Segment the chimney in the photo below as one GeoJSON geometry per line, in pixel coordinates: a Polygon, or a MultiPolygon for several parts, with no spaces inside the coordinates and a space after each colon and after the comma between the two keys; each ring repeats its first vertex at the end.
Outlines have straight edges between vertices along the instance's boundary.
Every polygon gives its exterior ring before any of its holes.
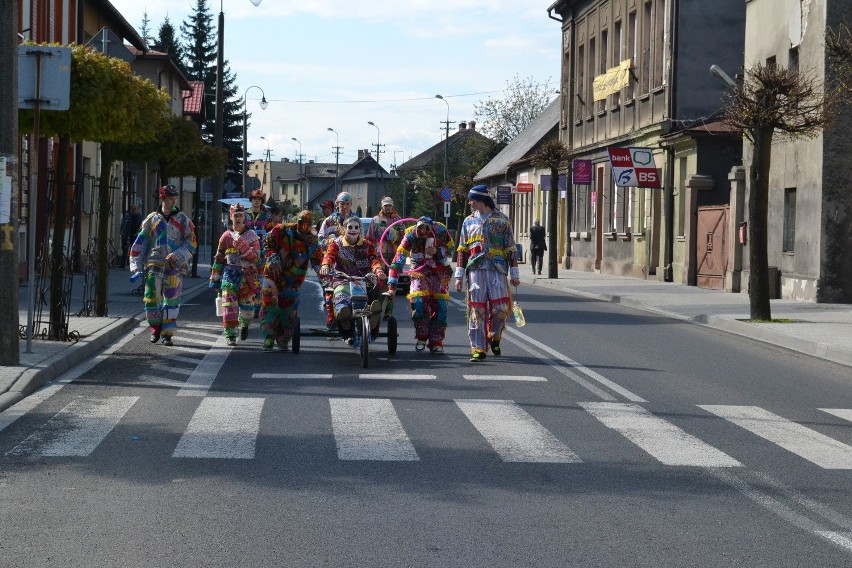
{"type": "Polygon", "coordinates": [[[360,160],[364,159],[365,155],[365,150],[359,149],[358,152],[358,160],[360,160]]]}
{"type": "Polygon", "coordinates": [[[458,130],[461,131],[466,130],[467,128],[467,124],[465,121],[461,121],[459,124],[458,130]]]}
{"type": "Polygon", "coordinates": [[[311,164],[315,163],[315,160],[314,159],[310,159],[309,158],[308,163],[311,164]]]}
{"type": "Polygon", "coordinates": [[[475,131],[476,123],[474,120],[470,120],[468,123],[468,128],[475,131]]]}

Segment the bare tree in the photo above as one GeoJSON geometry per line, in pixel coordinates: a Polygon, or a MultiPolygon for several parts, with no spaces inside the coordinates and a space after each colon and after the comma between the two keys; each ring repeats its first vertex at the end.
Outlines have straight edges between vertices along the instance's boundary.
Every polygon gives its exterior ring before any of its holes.
{"type": "Polygon", "coordinates": [[[838,30],[826,29],[826,35],[825,44],[829,62],[829,67],[833,73],[833,76],[839,90],[845,92],[847,96],[852,95],[852,33],[846,24],[841,24],[838,30]]]}
{"type": "MultiPolygon", "coordinates": [[[[544,143],[533,155],[531,162],[534,167],[550,170],[550,183],[548,203],[548,278],[558,278],[557,234],[558,188],[559,171],[570,164],[574,154],[564,143],[557,139],[551,139],[544,143]]],[[[569,224],[572,217],[572,201],[570,193],[567,197],[567,217],[569,224]]],[[[567,231],[570,232],[570,224],[567,231]]]]}
{"type": "Polygon", "coordinates": [[[480,129],[483,134],[501,143],[508,143],[524,130],[529,123],[539,116],[552,100],[554,96],[554,88],[548,81],[543,84],[538,83],[531,77],[521,79],[516,75],[512,81],[507,81],[507,87],[502,98],[489,98],[479,103],[474,104],[476,118],[482,123],[480,129]]]}
{"type": "Polygon", "coordinates": [[[775,134],[787,139],[815,138],[827,123],[833,106],[833,93],[825,93],[814,75],[803,72],[793,72],[775,65],[758,64],[746,70],[742,84],[726,90],[723,103],[726,123],[741,129],[752,145],[752,156],[749,174],[749,190],[748,235],[750,276],[749,280],[750,316],[752,320],[771,320],[769,295],[768,246],[768,203],[772,142],[775,134]]]}

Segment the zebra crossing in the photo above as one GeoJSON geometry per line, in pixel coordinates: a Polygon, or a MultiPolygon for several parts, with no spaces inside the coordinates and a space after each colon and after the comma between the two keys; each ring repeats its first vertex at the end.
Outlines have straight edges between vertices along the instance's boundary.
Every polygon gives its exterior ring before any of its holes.
{"type": "MultiPolygon", "coordinates": [[[[507,463],[576,464],[609,458],[583,454],[570,447],[572,442],[555,435],[567,421],[576,419],[577,408],[567,409],[556,422],[543,423],[514,400],[454,399],[450,405],[435,406],[436,412],[460,412],[476,432],[477,440],[464,440],[472,448],[481,448],[483,440],[500,460],[507,463]]],[[[416,441],[424,439],[417,425],[406,424],[393,398],[329,397],[321,404],[331,424],[321,432],[333,438],[339,461],[421,462],[416,441]]],[[[634,402],[578,402],[579,410],[590,415],[603,430],[613,432],[627,444],[610,444],[617,452],[634,445],[650,460],[666,467],[741,468],[747,465],[667,419],[634,402]]],[[[170,456],[179,459],[255,459],[257,439],[264,427],[264,410],[275,415],[271,399],[260,397],[205,396],[200,400],[170,456]]],[[[135,396],[112,396],[99,398],[77,397],[4,454],[5,458],[36,457],[86,457],[99,448],[140,398],[135,396]]],[[[697,405],[689,410],[702,417],[719,419],[734,430],[743,429],[753,434],[757,443],[770,443],[825,470],[852,470],[852,446],[795,421],[756,406],[697,405]]],[[[820,412],[843,421],[852,421],[852,409],[820,408],[820,412]]],[[[440,435],[457,438],[468,434],[455,431],[440,432],[440,424],[447,420],[435,420],[440,435]]],[[[600,437],[603,433],[591,431],[590,436],[600,437]]]]}

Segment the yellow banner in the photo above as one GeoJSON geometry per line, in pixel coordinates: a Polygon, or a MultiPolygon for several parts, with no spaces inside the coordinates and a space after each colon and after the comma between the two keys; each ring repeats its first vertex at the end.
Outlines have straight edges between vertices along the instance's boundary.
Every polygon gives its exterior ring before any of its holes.
{"type": "Polygon", "coordinates": [[[615,93],[629,85],[630,77],[631,60],[628,59],[621,62],[618,66],[608,69],[606,73],[596,76],[593,82],[593,95],[594,101],[603,100],[609,95],[615,93]]]}

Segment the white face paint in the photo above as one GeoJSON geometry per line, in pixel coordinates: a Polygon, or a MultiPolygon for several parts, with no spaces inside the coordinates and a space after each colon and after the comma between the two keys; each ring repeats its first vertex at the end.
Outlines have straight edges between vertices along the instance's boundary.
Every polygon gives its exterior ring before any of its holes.
{"type": "Polygon", "coordinates": [[[353,222],[349,222],[346,226],[346,233],[347,239],[351,242],[355,241],[360,236],[361,232],[361,227],[360,223],[353,222]]]}

